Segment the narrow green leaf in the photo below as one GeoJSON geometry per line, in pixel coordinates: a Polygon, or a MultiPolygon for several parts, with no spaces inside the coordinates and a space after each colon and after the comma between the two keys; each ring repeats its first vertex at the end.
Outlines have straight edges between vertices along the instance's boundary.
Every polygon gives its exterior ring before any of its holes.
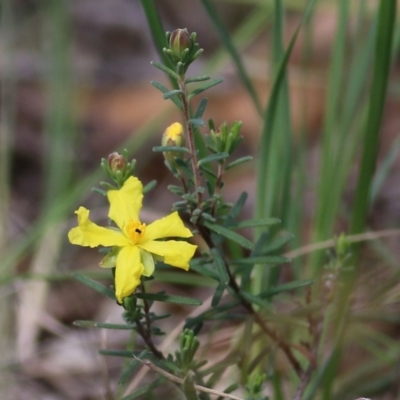
{"type": "Polygon", "coordinates": [[[73,277],[81,282],[87,286],[91,288],[105,296],[111,299],[116,301],[115,294],[113,290],[91,279],[84,275],[77,272],[75,272],[71,274],[73,277]]]}
{"type": "Polygon", "coordinates": [[[249,161],[253,160],[253,157],[251,156],[244,156],[228,164],[225,168],[225,170],[228,170],[239,165],[249,161]]]}
{"type": "Polygon", "coordinates": [[[192,118],[188,120],[188,124],[189,123],[193,126],[199,127],[197,126],[202,126],[202,127],[206,125],[206,123],[200,118],[192,118]]]}
{"type": "Polygon", "coordinates": [[[379,136],[385,102],[390,67],[392,43],[393,39],[396,13],[396,0],[386,0],[379,3],[378,20],[378,26],[376,42],[372,82],[368,115],[366,123],[364,143],[362,158],[359,171],[359,175],[355,197],[353,210],[350,228],[350,233],[357,233],[362,232],[365,227],[369,204],[371,183],[373,178],[379,147],[379,136]]]}
{"type": "Polygon", "coordinates": [[[189,149],[185,147],[173,146],[154,146],[152,150],[155,152],[179,152],[190,153],[189,149]]]}
{"type": "Polygon", "coordinates": [[[244,228],[253,227],[266,226],[270,226],[278,224],[282,221],[281,220],[277,218],[260,218],[262,219],[257,219],[249,220],[238,223],[235,227],[236,228],[244,228]]]}
{"type": "Polygon", "coordinates": [[[212,300],[211,306],[214,307],[216,307],[219,303],[225,290],[226,286],[225,284],[221,283],[220,283],[215,290],[212,300]]]}
{"type": "Polygon", "coordinates": [[[227,267],[218,249],[214,248],[212,248],[210,252],[211,252],[212,258],[213,256],[214,265],[219,275],[221,283],[227,285],[230,279],[229,275],[227,271],[227,267]]]}
{"type": "Polygon", "coordinates": [[[267,190],[268,175],[269,170],[268,166],[269,160],[267,150],[270,149],[271,135],[275,123],[275,119],[277,112],[278,101],[282,86],[285,81],[287,64],[302,25],[308,18],[312,9],[316,2],[316,0],[311,0],[308,5],[302,19],[297,27],[295,32],[292,37],[288,47],[283,57],[276,70],[276,76],[273,83],[267,107],[264,114],[264,123],[259,147],[260,149],[259,159],[257,167],[257,187],[256,206],[255,215],[257,219],[265,216],[267,212],[265,205],[266,205],[268,195],[267,190]]]}
{"type": "Polygon", "coordinates": [[[155,180],[153,180],[151,181],[144,186],[142,192],[143,190],[143,194],[145,194],[152,190],[152,189],[156,187],[157,183],[157,181],[155,180]]]}
{"type": "Polygon", "coordinates": [[[246,258],[238,259],[230,261],[232,262],[230,263],[234,265],[239,264],[261,264],[259,265],[266,264],[272,266],[279,265],[287,263],[291,261],[289,258],[282,256],[276,256],[272,255],[270,256],[253,256],[246,258]]]}
{"type": "Polygon", "coordinates": [[[267,254],[280,249],[283,247],[293,239],[293,235],[289,233],[283,236],[274,238],[262,251],[265,254],[267,254]]]}
{"type": "Polygon", "coordinates": [[[133,400],[138,398],[142,396],[145,396],[145,398],[149,398],[153,389],[154,389],[161,384],[164,380],[164,378],[159,378],[149,384],[143,386],[132,393],[120,399],[123,400],[133,400]]]}
{"type": "Polygon", "coordinates": [[[164,72],[176,81],[179,81],[179,77],[177,73],[170,68],[160,63],[152,61],[151,64],[155,67],[159,69],[164,72]]]}
{"type": "Polygon", "coordinates": [[[259,297],[263,298],[263,299],[271,297],[276,295],[277,294],[285,292],[294,290],[308,286],[314,283],[314,281],[312,280],[300,280],[302,281],[298,281],[292,282],[274,287],[270,289],[269,290],[259,294],[259,297]]]}
{"type": "Polygon", "coordinates": [[[223,160],[229,157],[229,154],[227,153],[220,153],[216,154],[213,154],[203,158],[197,162],[199,167],[204,164],[216,161],[223,160]]]}
{"type": "Polygon", "coordinates": [[[136,328],[136,324],[117,324],[100,322],[85,320],[77,320],[73,322],[73,325],[76,326],[83,328],[100,328],[107,329],[126,330],[131,330],[136,328]]]}
{"type": "Polygon", "coordinates": [[[248,193],[243,191],[229,213],[228,217],[231,221],[232,220],[236,219],[239,215],[247,199],[248,195],[248,193]]]}
{"type": "Polygon", "coordinates": [[[201,119],[203,115],[207,105],[208,101],[208,99],[206,98],[202,98],[200,102],[194,115],[194,118],[197,119],[201,119]]]}
{"type": "Polygon", "coordinates": [[[382,161],[374,176],[374,178],[371,184],[370,197],[370,203],[374,202],[385,180],[388,175],[390,169],[398,158],[400,151],[400,136],[398,136],[392,144],[388,152],[382,161]]]}
{"type": "Polygon", "coordinates": [[[138,298],[153,301],[157,301],[170,303],[183,304],[197,306],[202,304],[202,301],[201,301],[197,299],[180,296],[169,295],[165,293],[137,293],[134,295],[138,298]]]}
{"type": "Polygon", "coordinates": [[[190,266],[190,270],[198,273],[201,275],[203,275],[219,282],[220,280],[219,275],[213,270],[210,269],[212,268],[208,268],[204,265],[198,264],[192,264],[191,262],[190,266]]]}
{"type": "Polygon", "coordinates": [[[164,93],[163,97],[165,100],[170,99],[178,95],[181,95],[182,93],[182,91],[178,89],[173,89],[175,90],[171,90],[165,93],[164,93]]]}
{"type": "MultiPolygon", "coordinates": [[[[164,94],[170,92],[170,90],[160,83],[156,81],[151,81],[150,83],[164,94]]],[[[170,100],[181,110],[183,110],[183,105],[181,99],[175,96],[176,97],[171,97],[170,100]]]]}
{"type": "Polygon", "coordinates": [[[220,235],[237,243],[243,247],[251,250],[254,246],[253,243],[244,237],[231,230],[226,228],[219,225],[216,225],[206,221],[205,220],[204,224],[207,228],[216,233],[220,235]]]}
{"type": "Polygon", "coordinates": [[[185,80],[185,84],[191,83],[194,82],[200,82],[205,81],[210,79],[210,76],[206,75],[202,75],[204,76],[197,76],[188,78],[185,80]]]}
{"type": "Polygon", "coordinates": [[[184,379],[183,385],[182,388],[186,398],[186,400],[199,400],[194,386],[193,373],[189,371],[189,372],[184,379]]]}
{"type": "Polygon", "coordinates": [[[243,291],[241,293],[244,298],[250,302],[262,308],[263,309],[271,309],[273,308],[271,304],[270,303],[265,301],[259,297],[251,294],[249,292],[243,291]]]}
{"type": "Polygon", "coordinates": [[[225,27],[218,15],[218,13],[213,4],[211,0],[201,0],[204,7],[215,27],[217,31],[221,41],[227,50],[231,57],[235,65],[238,72],[239,77],[250,96],[254,104],[259,115],[262,115],[262,106],[256,91],[253,85],[249,76],[246,71],[243,63],[239,53],[234,44],[228,31],[225,27]]]}
{"type": "Polygon", "coordinates": [[[103,349],[101,349],[100,348],[99,353],[103,355],[121,357],[128,358],[132,358],[134,353],[133,351],[121,350],[103,349]]]}
{"type": "Polygon", "coordinates": [[[135,369],[142,363],[139,361],[146,357],[147,352],[148,354],[147,350],[143,350],[138,357],[138,359],[135,359],[128,364],[124,369],[121,374],[120,378],[118,382],[118,385],[124,385],[135,369]]]}
{"type": "Polygon", "coordinates": [[[188,96],[188,100],[189,102],[192,98],[208,89],[219,84],[219,83],[223,82],[223,79],[219,79],[221,78],[217,79],[213,79],[208,81],[208,82],[192,91],[188,96]]]}
{"type": "MultiPolygon", "coordinates": [[[[165,30],[162,24],[161,20],[154,2],[154,0],[141,0],[141,4],[144,11],[151,34],[159,57],[166,66],[173,67],[173,66],[170,60],[166,55],[163,50],[167,45],[166,39],[165,30]]],[[[172,77],[168,75],[172,86],[177,88],[177,82],[172,77]]]]}

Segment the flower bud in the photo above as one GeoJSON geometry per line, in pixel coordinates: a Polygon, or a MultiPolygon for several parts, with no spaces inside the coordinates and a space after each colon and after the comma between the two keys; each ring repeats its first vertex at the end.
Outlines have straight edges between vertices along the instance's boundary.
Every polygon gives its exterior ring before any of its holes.
{"type": "Polygon", "coordinates": [[[115,173],[115,172],[120,171],[124,171],[127,165],[127,161],[124,156],[117,152],[112,152],[108,157],[108,164],[111,171],[115,173]]]}
{"type": "MultiPolygon", "coordinates": [[[[170,146],[183,147],[185,142],[183,127],[180,123],[176,122],[168,127],[165,131],[162,138],[162,146],[170,146]]],[[[174,158],[179,156],[181,154],[176,151],[164,151],[164,157],[171,165],[175,164],[174,158]]]]}
{"type": "Polygon", "coordinates": [[[192,41],[190,36],[189,33],[186,28],[184,29],[177,29],[172,32],[170,38],[169,46],[174,56],[175,55],[179,60],[186,49],[190,49],[192,46],[192,41]]]}

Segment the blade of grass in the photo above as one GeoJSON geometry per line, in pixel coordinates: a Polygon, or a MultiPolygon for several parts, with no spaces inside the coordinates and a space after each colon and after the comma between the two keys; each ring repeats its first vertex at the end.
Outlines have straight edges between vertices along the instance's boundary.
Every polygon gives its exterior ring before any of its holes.
{"type": "MultiPolygon", "coordinates": [[[[290,55],[298,35],[303,24],[308,18],[316,3],[316,0],[311,0],[291,40],[287,49],[284,53],[279,65],[276,70],[276,76],[273,82],[270,96],[264,116],[264,123],[260,142],[257,169],[257,189],[255,215],[255,219],[259,219],[271,217],[270,213],[272,209],[270,205],[266,207],[267,202],[270,201],[269,186],[270,172],[271,174],[270,158],[273,151],[271,143],[274,135],[280,135],[280,132],[276,130],[275,122],[279,105],[279,96],[281,89],[285,83],[285,72],[290,55]]],[[[260,285],[264,287],[263,273],[262,269],[255,267],[255,275],[253,292],[257,293],[261,291],[260,285]]],[[[277,169],[279,160],[275,158],[275,162],[274,169],[277,169]]],[[[261,235],[261,231],[259,228],[256,232],[257,236],[261,235]]]]}
{"type": "MultiPolygon", "coordinates": [[[[2,63],[2,71],[0,85],[0,251],[3,255],[9,244],[10,237],[9,233],[10,197],[10,189],[11,157],[13,145],[13,137],[15,114],[15,79],[12,53],[14,42],[14,12],[11,0],[4,0],[0,5],[0,28],[2,63]]],[[[0,334],[0,352],[5,363],[12,363],[13,343],[13,309],[10,296],[5,295],[2,299],[0,310],[0,326],[3,327],[0,334]]],[[[13,398],[12,391],[14,384],[14,380],[12,374],[2,368],[2,378],[0,384],[0,397],[5,398],[13,398]]],[[[0,269],[0,274],[6,274],[13,273],[12,269],[8,266],[1,264],[0,269]]]]}
{"type": "Polygon", "coordinates": [[[62,202],[71,182],[74,161],[73,156],[75,152],[74,145],[76,133],[72,117],[72,94],[73,87],[71,83],[70,43],[71,33],[69,27],[69,16],[65,1],[52,2],[44,9],[49,23],[44,26],[44,34],[46,38],[51,38],[49,49],[49,57],[51,64],[48,76],[48,106],[44,131],[45,139],[44,166],[45,176],[43,210],[48,210],[55,202],[62,202]]]}
{"type": "Polygon", "coordinates": [[[203,6],[216,29],[221,41],[228,52],[230,56],[236,67],[239,77],[250,96],[257,111],[260,116],[262,115],[262,106],[254,87],[245,68],[241,58],[237,49],[229,33],[221,21],[215,8],[210,0],[201,0],[203,6]]]}
{"type": "MultiPolygon", "coordinates": [[[[330,229],[337,211],[338,196],[332,195],[332,174],[336,173],[333,167],[336,163],[337,153],[336,135],[337,131],[336,121],[338,120],[339,106],[341,100],[343,73],[347,36],[347,24],[349,12],[349,2],[346,0],[342,0],[337,3],[338,11],[338,22],[336,32],[328,81],[328,88],[326,96],[326,112],[322,136],[322,147],[320,169],[320,175],[317,190],[317,199],[316,212],[314,224],[313,241],[316,242],[327,238],[325,236],[331,234],[330,229]]],[[[321,253],[314,253],[311,264],[315,269],[321,265],[321,253]]]]}
{"type": "Polygon", "coordinates": [[[389,76],[392,44],[394,32],[394,26],[396,11],[396,0],[388,0],[379,3],[378,24],[378,29],[376,41],[374,64],[372,83],[370,94],[370,102],[366,126],[365,137],[363,151],[354,203],[350,229],[350,233],[360,233],[365,227],[370,195],[369,196],[376,163],[379,146],[379,137],[384,107],[389,76]]]}
{"type": "MultiPolygon", "coordinates": [[[[141,0],[141,4],[145,13],[145,14],[157,52],[163,64],[172,69],[173,68],[172,64],[163,51],[163,48],[167,47],[165,32],[159,15],[157,9],[153,0],[141,0]]],[[[168,77],[172,87],[176,89],[178,87],[176,81],[169,76],[168,77]]]]}

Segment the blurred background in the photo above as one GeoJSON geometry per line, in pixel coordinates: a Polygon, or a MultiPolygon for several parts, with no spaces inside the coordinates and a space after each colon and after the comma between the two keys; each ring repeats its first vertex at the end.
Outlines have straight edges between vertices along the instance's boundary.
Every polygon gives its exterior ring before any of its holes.
{"type": "MultiPolygon", "coordinates": [[[[123,348],[130,339],[124,332],[103,332],[73,327],[73,320],[119,321],[121,308],[71,278],[70,271],[85,270],[98,280],[106,276],[97,267],[101,256],[94,251],[75,248],[67,242],[66,231],[76,223],[73,212],[80,204],[90,208],[96,221],[106,221],[107,205],[104,198],[90,191],[104,177],[99,167],[101,158],[125,147],[137,162],[136,173],[145,184],[156,178],[158,185],[145,197],[144,219],[150,221],[166,214],[176,199],[165,187],[174,181],[164,166],[161,154],[151,152],[152,147],[160,144],[161,136],[167,125],[181,118],[177,110],[149,81],[158,80],[168,87],[169,81],[149,63],[159,60],[147,17],[139,0],[2,0],[0,4],[0,216],[1,344],[2,348],[0,386],[2,399],[46,399],[85,400],[109,398],[118,378],[122,361],[116,357],[105,358],[98,355],[98,348],[123,348]]],[[[284,228],[296,234],[292,249],[316,239],[327,239],[347,229],[357,177],[360,142],[373,60],[373,26],[379,1],[355,0],[320,0],[302,29],[290,57],[287,78],[290,112],[279,114],[281,130],[289,123],[288,137],[294,158],[290,209],[285,211],[275,205],[270,207],[271,214],[285,220],[284,228]],[[337,154],[344,154],[345,171],[338,176],[338,200],[324,238],[315,234],[315,216],[319,201],[317,188],[323,156],[322,132],[327,129],[327,112],[337,124],[334,130],[343,139],[337,154]],[[335,89],[336,110],[329,102],[335,89]],[[339,59],[340,39],[345,46],[339,59]],[[340,71],[336,85],[334,79],[335,71],[340,71]]],[[[212,13],[202,1],[154,0],[165,30],[184,28],[196,33],[204,53],[189,70],[189,75],[206,74],[224,79],[223,83],[206,92],[209,102],[204,119],[213,118],[216,124],[243,120],[241,154],[258,156],[263,120],[260,111],[212,17],[213,12],[232,39],[260,106],[264,109],[269,97],[271,80],[276,70],[277,58],[273,53],[274,2],[251,0],[214,0],[212,13]]],[[[400,29],[397,23],[388,93],[380,137],[379,174],[375,182],[368,223],[372,230],[385,230],[398,227],[400,220],[400,163],[399,159],[400,93],[398,45],[400,29]]],[[[399,236],[392,236],[365,250],[366,269],[382,265],[367,277],[372,282],[398,275],[399,236]]],[[[253,214],[256,200],[256,163],[252,161],[226,177],[225,197],[233,202],[244,189],[249,195],[243,214],[247,218],[253,214]]],[[[167,286],[173,293],[193,296],[205,300],[211,293],[206,281],[188,284],[182,274],[159,274],[155,289],[167,286]]],[[[286,48],[303,16],[308,1],[288,0],[284,4],[283,44],[286,48]]],[[[193,310],[175,307],[168,332],[193,310]]],[[[400,291],[394,282],[387,300],[391,306],[398,304],[400,291]]],[[[219,342],[222,349],[228,344],[229,328],[219,342]]],[[[336,186],[334,173],[330,178],[332,187],[336,186]]],[[[398,331],[391,326],[395,333],[393,339],[398,340],[398,331]]]]}

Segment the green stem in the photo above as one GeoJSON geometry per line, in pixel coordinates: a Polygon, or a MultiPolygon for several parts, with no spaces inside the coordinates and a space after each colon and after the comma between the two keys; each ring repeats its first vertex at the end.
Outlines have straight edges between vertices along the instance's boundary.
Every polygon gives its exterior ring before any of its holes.
{"type": "Polygon", "coordinates": [[[197,165],[197,157],[195,143],[194,138],[194,134],[192,126],[190,122],[190,118],[189,103],[187,99],[186,92],[186,88],[184,82],[184,76],[178,83],[179,88],[182,92],[181,97],[186,128],[188,141],[188,145],[190,152],[190,156],[194,177],[195,191],[196,189],[197,205],[198,209],[201,209],[202,197],[202,193],[197,190],[200,186],[200,174],[199,169],[197,165]]]}

